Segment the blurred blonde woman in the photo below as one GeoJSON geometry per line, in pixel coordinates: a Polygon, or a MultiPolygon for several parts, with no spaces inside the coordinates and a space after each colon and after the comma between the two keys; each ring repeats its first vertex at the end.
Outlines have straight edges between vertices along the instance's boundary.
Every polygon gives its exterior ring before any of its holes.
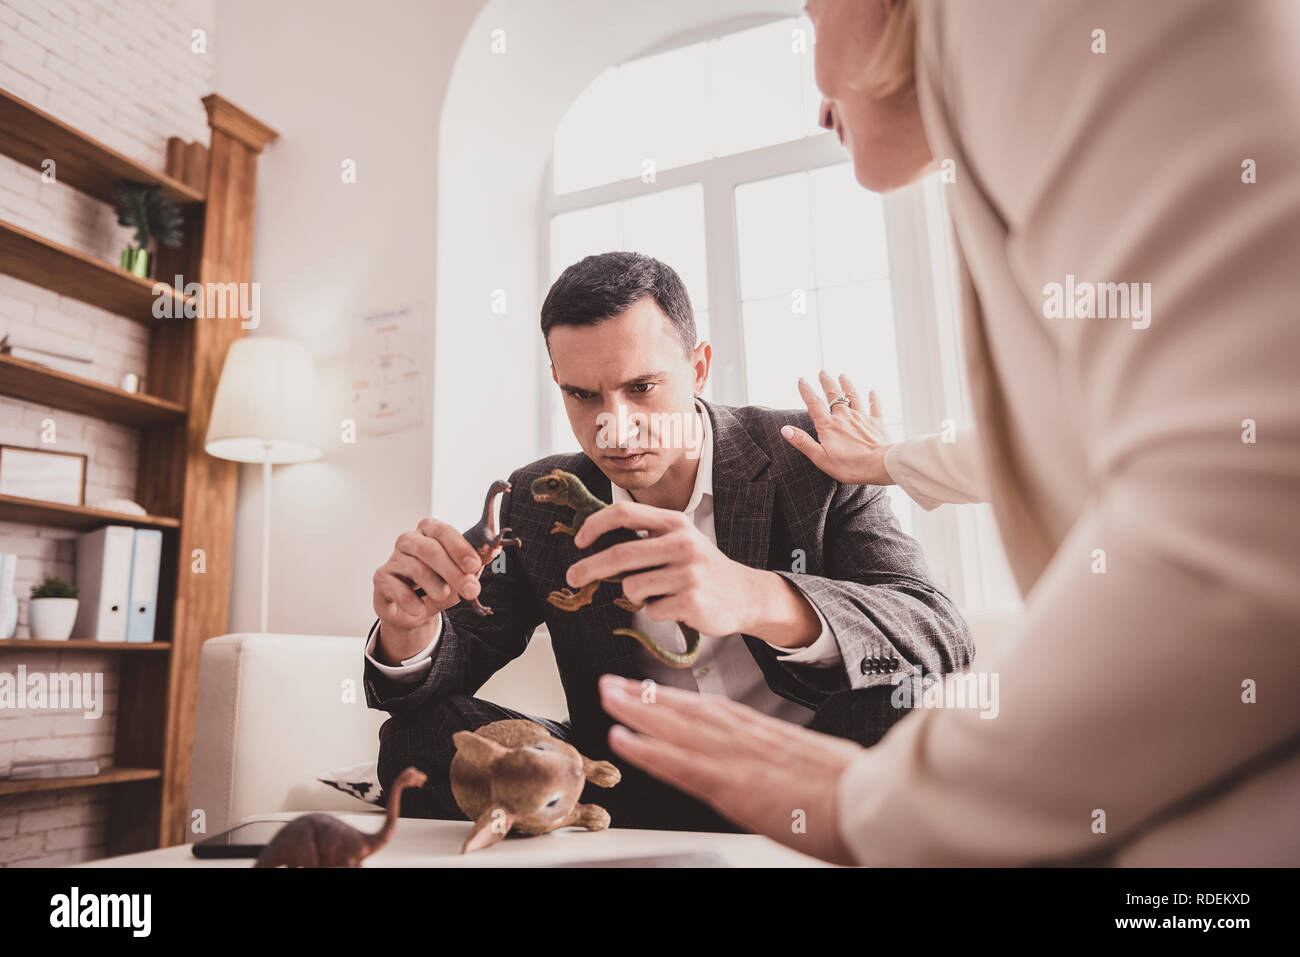
{"type": "Polygon", "coordinates": [[[706,801],[739,824],[829,860],[870,865],[1101,862],[1134,865],[1300,864],[1300,648],[1300,267],[1300,8],[1283,0],[1233,4],[1203,0],[1013,2],[1009,0],[810,0],[824,125],[841,135],[863,187],[887,192],[950,160],[954,181],[945,186],[961,261],[963,339],[977,428],[951,445],[923,436],[890,448],[875,411],[846,378],[801,386],[818,434],[786,437],[839,482],[898,483],[923,505],[990,499],[1026,608],[1015,635],[972,669],[999,675],[999,714],[985,721],[977,709],[917,708],[869,750],[773,720],[732,702],[662,690],[652,706],[610,676],[601,683],[617,754],[706,801]],[[792,808],[805,811],[807,833],[791,833],[792,808]]]}

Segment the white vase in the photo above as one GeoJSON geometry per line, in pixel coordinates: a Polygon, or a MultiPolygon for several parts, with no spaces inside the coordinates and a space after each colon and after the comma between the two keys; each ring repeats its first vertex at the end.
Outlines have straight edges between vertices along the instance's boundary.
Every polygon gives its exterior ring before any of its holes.
{"type": "Polygon", "coordinates": [[[79,601],[77,598],[34,598],[29,600],[29,629],[32,638],[44,640],[67,640],[70,636],[76,620],[79,601]]]}

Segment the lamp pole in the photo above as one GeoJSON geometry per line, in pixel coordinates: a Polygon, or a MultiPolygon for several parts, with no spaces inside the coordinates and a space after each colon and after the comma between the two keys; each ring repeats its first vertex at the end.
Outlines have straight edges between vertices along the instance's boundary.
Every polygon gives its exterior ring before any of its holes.
{"type": "Polygon", "coordinates": [[[272,467],[270,455],[272,446],[268,443],[264,445],[263,472],[263,523],[262,546],[260,631],[264,634],[268,633],[269,569],[271,509],[271,477],[272,467]]]}

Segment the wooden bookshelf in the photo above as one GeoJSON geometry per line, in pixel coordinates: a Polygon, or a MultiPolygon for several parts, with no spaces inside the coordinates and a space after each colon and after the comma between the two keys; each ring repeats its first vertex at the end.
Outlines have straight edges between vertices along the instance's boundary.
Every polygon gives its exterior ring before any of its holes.
{"type": "Polygon", "coordinates": [[[143,528],[174,529],[180,526],[180,521],[175,518],[153,515],[140,516],[84,506],[76,506],[10,495],[0,494],[0,520],[81,530],[91,530],[109,524],[120,524],[143,528]]]}
{"type": "Polygon", "coordinates": [[[133,393],[51,368],[35,362],[0,354],[0,393],[13,397],[130,426],[144,426],[158,424],[183,424],[187,411],[182,404],[143,393],[133,393]]]}
{"type": "MultiPolygon", "coordinates": [[[[239,320],[182,318],[195,304],[164,282],[167,312],[180,318],[154,319],[155,284],[15,225],[0,220],[0,271],[141,323],[151,331],[145,376],[151,395],[134,394],[12,357],[0,357],[0,394],[137,428],[140,436],[135,498],[150,514],[139,516],[0,495],[0,520],[89,531],[108,523],[165,530],[155,632],[162,640],[152,643],[25,640],[0,641],[0,653],[9,658],[27,652],[77,649],[120,652],[113,767],[91,777],[0,783],[0,794],[107,785],[106,851],[114,856],[179,843],[185,839],[199,661],[203,641],[227,632],[238,467],[207,455],[203,445],[219,375],[230,345],[245,334],[239,320]],[[205,574],[191,574],[192,556],[201,548],[208,556],[205,574]]],[[[180,247],[158,249],[154,275],[203,284],[250,283],[257,157],[276,132],[214,93],[203,98],[210,132],[209,144],[168,140],[166,172],[149,169],[9,93],[0,90],[0,151],[36,171],[53,158],[58,181],[111,204],[119,180],[156,184],[184,207],[184,241],[180,247]]]]}
{"type": "Polygon", "coordinates": [[[10,649],[19,650],[83,650],[106,651],[165,651],[171,648],[170,642],[111,642],[81,639],[54,640],[46,639],[12,639],[0,639],[0,652],[10,649]]]}
{"type": "Polygon", "coordinates": [[[112,203],[117,183],[122,179],[164,187],[162,192],[181,204],[203,203],[204,191],[166,174],[152,170],[69,126],[51,115],[5,91],[0,89],[0,152],[40,172],[47,159],[55,160],[55,181],[74,187],[103,202],[112,203]]]}
{"type": "Polygon", "coordinates": [[[54,242],[6,221],[0,219],[0,271],[20,279],[147,325],[176,320],[154,318],[153,310],[155,300],[159,294],[165,299],[164,315],[183,316],[184,310],[197,308],[190,299],[164,282],[159,293],[155,295],[155,286],[159,281],[136,276],[110,264],[54,242]]]}
{"type": "Polygon", "coordinates": [[[0,796],[7,795],[117,784],[158,779],[162,774],[161,769],[130,767],[110,767],[102,770],[98,775],[75,777],[30,779],[17,781],[0,779],[0,796]]]}

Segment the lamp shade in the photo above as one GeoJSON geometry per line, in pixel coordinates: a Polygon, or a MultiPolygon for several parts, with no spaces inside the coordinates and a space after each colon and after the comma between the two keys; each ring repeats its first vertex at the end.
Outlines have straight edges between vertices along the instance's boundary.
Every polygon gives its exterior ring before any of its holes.
{"type": "Polygon", "coordinates": [[[219,382],[205,440],[205,450],[215,457],[243,462],[282,464],[319,459],[322,451],[313,443],[319,411],[316,399],[314,363],[309,351],[298,342],[257,335],[236,340],[228,351],[219,382]]]}

